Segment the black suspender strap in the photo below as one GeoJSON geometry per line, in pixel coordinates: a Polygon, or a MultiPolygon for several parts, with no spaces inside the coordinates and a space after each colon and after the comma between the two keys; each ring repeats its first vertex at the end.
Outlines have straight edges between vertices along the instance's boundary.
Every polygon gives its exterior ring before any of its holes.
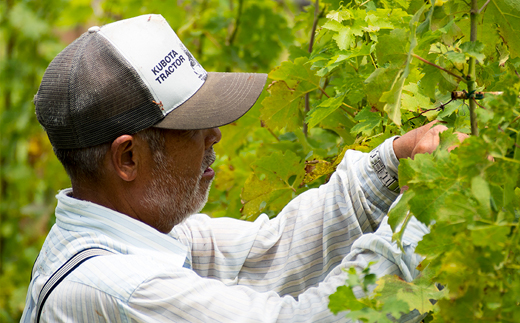
{"type": "Polygon", "coordinates": [[[84,262],[89,259],[97,256],[110,255],[114,252],[99,248],[95,247],[93,248],[86,249],[77,253],[66,262],[55,272],[52,275],[45,284],[40,292],[36,309],[37,313],[36,322],[39,323],[42,310],[44,304],[50,294],[65,277],[84,262]]]}

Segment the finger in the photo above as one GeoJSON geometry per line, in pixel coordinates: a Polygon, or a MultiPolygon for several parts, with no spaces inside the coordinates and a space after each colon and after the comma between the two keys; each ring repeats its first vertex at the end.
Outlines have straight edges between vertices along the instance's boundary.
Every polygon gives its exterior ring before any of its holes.
{"type": "Polygon", "coordinates": [[[436,149],[439,144],[440,140],[439,134],[444,131],[448,129],[446,126],[441,125],[437,125],[427,131],[416,145],[413,150],[411,156],[412,160],[416,154],[425,153],[432,153],[436,149]]]}
{"type": "MultiPolygon", "coordinates": [[[[462,143],[465,139],[469,137],[469,135],[463,133],[457,132],[454,133],[457,135],[457,136],[460,143],[462,143]]],[[[448,151],[451,151],[459,146],[459,144],[457,144],[450,146],[448,149],[448,151]]]]}
{"type": "Polygon", "coordinates": [[[405,134],[399,138],[394,141],[393,146],[395,154],[398,159],[410,157],[415,147],[429,130],[439,122],[436,120],[425,125],[411,131],[405,134]]]}

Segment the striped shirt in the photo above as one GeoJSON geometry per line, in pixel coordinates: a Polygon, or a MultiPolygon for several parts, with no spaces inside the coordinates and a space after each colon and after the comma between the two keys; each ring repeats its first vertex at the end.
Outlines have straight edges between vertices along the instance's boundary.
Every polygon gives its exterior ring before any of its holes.
{"type": "MultiPolygon", "coordinates": [[[[99,205],[70,197],[71,189],[63,190],[57,195],[56,222],[49,233],[34,267],[21,322],[35,322],[35,307],[41,289],[50,276],[66,261],[81,250],[96,247],[112,251],[113,255],[95,257],[83,263],[62,281],[50,295],[43,307],[41,322],[324,322],[348,322],[344,313],[332,314],[328,308],[328,296],[345,283],[347,275],[344,269],[354,267],[362,270],[370,261],[378,261],[371,269],[380,277],[387,274],[396,274],[410,282],[418,273],[416,267],[422,259],[412,252],[427,228],[413,220],[406,232],[404,254],[391,240],[392,233],[385,216],[397,194],[383,185],[369,161],[369,154],[349,150],[327,184],[303,193],[288,204],[275,219],[262,214],[254,223],[228,218],[211,218],[202,214],[194,214],[166,235],[132,218],[99,205]]],[[[390,174],[396,177],[398,162],[393,151],[391,138],[378,147],[380,157],[390,174]]],[[[407,318],[411,322],[421,321],[413,311],[407,318]]]]}

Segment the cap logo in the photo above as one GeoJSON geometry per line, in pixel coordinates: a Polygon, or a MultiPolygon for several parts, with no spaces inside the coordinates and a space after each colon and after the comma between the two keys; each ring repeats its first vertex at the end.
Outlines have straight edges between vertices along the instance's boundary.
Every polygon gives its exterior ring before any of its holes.
{"type": "Polygon", "coordinates": [[[193,71],[198,77],[200,79],[204,81],[207,79],[207,73],[200,63],[198,62],[184,45],[183,43],[178,44],[180,45],[180,46],[183,50],[188,58],[190,62],[190,66],[192,67],[193,71]]]}
{"type": "Polygon", "coordinates": [[[167,79],[170,75],[174,73],[177,68],[185,61],[184,57],[173,50],[171,50],[168,54],[155,65],[150,71],[156,76],[155,80],[160,84],[167,79]]]}

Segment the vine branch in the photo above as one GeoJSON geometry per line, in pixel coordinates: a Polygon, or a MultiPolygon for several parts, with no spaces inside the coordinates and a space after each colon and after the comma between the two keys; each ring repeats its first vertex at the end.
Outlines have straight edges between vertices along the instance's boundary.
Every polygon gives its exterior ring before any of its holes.
{"type": "Polygon", "coordinates": [[[486,7],[490,2],[492,0],[488,0],[478,11],[477,13],[480,14],[486,7]]]}
{"type": "Polygon", "coordinates": [[[266,125],[265,125],[264,121],[261,121],[261,127],[262,127],[268,130],[271,135],[279,142],[281,141],[279,137],[274,133],[272,129],[271,129],[266,125]]]}
{"type": "MultiPolygon", "coordinates": [[[[477,0],[471,0],[470,24],[471,22],[470,41],[474,43],[477,39],[477,29],[478,7],[477,0]]],[[[470,57],[469,62],[469,73],[467,77],[468,92],[473,94],[476,90],[476,61],[475,57],[470,57]]],[[[471,134],[478,137],[478,131],[476,111],[476,100],[470,100],[469,103],[470,116],[471,128],[471,134]]]]}
{"type": "MultiPolygon", "coordinates": [[[[309,53],[312,53],[312,50],[315,36],[315,32],[316,30],[319,17],[319,0],[316,0],[315,3],[314,18],[312,27],[310,40],[308,50],[309,53]]],[[[310,110],[309,93],[305,93],[305,105],[304,114],[307,115],[307,114],[310,110]]],[[[308,133],[308,124],[304,121],[302,130],[305,136],[307,137],[308,133]]],[[[324,90],[321,91],[324,92],[324,90]]]]}
{"type": "MultiPolygon", "coordinates": [[[[359,111],[355,108],[349,105],[344,102],[342,102],[342,106],[344,106],[349,108],[357,112],[359,111]]],[[[320,85],[318,88],[327,98],[331,98],[330,97],[320,85]]],[[[353,117],[355,117],[355,115],[351,112],[347,110],[342,107],[341,107],[344,111],[353,117]]]]}
{"type": "Polygon", "coordinates": [[[242,12],[243,8],[243,4],[244,0],[239,0],[239,5],[237,13],[237,15],[235,23],[234,28],[229,39],[228,44],[230,46],[232,45],[235,39],[241,20],[242,12]]]}
{"type": "Polygon", "coordinates": [[[420,60],[425,63],[432,66],[437,68],[458,79],[463,82],[468,82],[463,77],[456,74],[440,66],[421,57],[415,54],[412,54],[413,57],[420,60]]]}

